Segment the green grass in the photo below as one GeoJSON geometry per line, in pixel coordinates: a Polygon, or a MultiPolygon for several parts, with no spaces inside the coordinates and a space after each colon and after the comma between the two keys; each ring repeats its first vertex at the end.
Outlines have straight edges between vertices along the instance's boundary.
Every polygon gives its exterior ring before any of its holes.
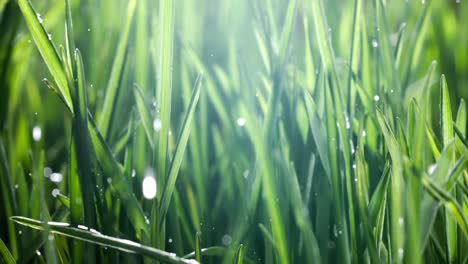
{"type": "Polygon", "coordinates": [[[64,1],[0,0],[0,197],[0,263],[415,263],[466,263],[468,259],[468,169],[467,100],[468,40],[462,30],[468,23],[468,4],[445,1],[341,1],[335,0],[249,1],[141,0],[109,1],[68,0],[64,1]]]}

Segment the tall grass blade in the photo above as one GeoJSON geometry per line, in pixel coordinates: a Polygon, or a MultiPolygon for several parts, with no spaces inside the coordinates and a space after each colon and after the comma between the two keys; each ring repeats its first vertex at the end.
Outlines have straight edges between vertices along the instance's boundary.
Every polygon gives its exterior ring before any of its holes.
{"type": "Polygon", "coordinates": [[[4,243],[2,239],[0,239],[0,253],[3,260],[6,264],[16,264],[15,258],[13,257],[11,253],[8,249],[4,243]]]}

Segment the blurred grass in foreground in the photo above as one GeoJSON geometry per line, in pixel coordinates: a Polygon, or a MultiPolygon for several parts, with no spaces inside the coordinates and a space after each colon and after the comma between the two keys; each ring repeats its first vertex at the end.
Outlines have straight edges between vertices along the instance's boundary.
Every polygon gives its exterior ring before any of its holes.
{"type": "Polygon", "coordinates": [[[111,1],[17,1],[0,1],[0,182],[2,206],[0,210],[0,262],[10,263],[136,263],[370,263],[465,263],[468,258],[468,168],[467,111],[464,99],[468,98],[468,38],[463,29],[468,23],[468,4],[454,1],[345,1],[333,0],[249,1],[141,0],[111,1]]]}

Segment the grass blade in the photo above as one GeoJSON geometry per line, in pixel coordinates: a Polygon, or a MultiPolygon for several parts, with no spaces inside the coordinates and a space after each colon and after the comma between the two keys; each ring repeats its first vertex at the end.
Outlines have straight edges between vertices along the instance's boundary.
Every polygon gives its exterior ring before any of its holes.
{"type": "Polygon", "coordinates": [[[162,227],[169,207],[180,167],[182,160],[186,147],[192,125],[193,118],[200,94],[201,86],[201,80],[202,76],[200,73],[197,78],[190,102],[182,125],[180,134],[172,161],[169,169],[168,178],[161,201],[159,209],[158,220],[158,230],[162,227]]]}
{"type": "Polygon", "coordinates": [[[0,239],[0,255],[2,256],[3,260],[6,264],[15,264],[16,262],[10,251],[8,249],[4,243],[2,239],[0,239]]]}
{"type": "Polygon", "coordinates": [[[38,49],[57,85],[61,95],[66,103],[66,106],[73,112],[72,102],[70,92],[67,81],[67,79],[62,67],[62,63],[53,43],[50,36],[42,25],[43,20],[33,7],[29,0],[19,0],[18,4],[25,19],[29,29],[38,49]]]}
{"type": "Polygon", "coordinates": [[[134,96],[138,112],[142,121],[143,127],[146,133],[147,138],[150,143],[151,147],[155,146],[154,145],[153,140],[153,128],[150,116],[150,114],[145,104],[143,92],[141,90],[136,84],[134,87],[134,96]]]}
{"type": "Polygon", "coordinates": [[[42,222],[29,218],[17,216],[14,216],[9,219],[19,224],[27,226],[34,229],[41,230],[50,229],[50,232],[62,235],[83,241],[128,252],[135,253],[150,257],[165,263],[182,264],[194,264],[198,263],[197,261],[184,259],[176,256],[175,254],[167,252],[154,248],[149,247],[129,240],[112,237],[104,235],[93,229],[84,228],[78,228],[70,227],[69,223],[55,222],[42,222]]]}

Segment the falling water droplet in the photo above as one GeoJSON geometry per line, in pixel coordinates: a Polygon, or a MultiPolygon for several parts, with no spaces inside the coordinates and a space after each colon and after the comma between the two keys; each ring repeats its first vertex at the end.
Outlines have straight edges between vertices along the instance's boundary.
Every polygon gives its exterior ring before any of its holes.
{"type": "Polygon", "coordinates": [[[39,126],[35,126],[32,131],[32,134],[34,141],[38,141],[41,140],[42,136],[42,131],[40,127],[39,126]]]}
{"type": "Polygon", "coordinates": [[[239,117],[237,120],[237,125],[242,127],[243,126],[246,124],[246,120],[242,117],[239,117]]]}
{"type": "Polygon", "coordinates": [[[147,168],[145,172],[145,175],[142,184],[142,188],[143,196],[147,199],[152,199],[156,197],[157,191],[157,184],[153,169],[151,168],[147,168]]]}

